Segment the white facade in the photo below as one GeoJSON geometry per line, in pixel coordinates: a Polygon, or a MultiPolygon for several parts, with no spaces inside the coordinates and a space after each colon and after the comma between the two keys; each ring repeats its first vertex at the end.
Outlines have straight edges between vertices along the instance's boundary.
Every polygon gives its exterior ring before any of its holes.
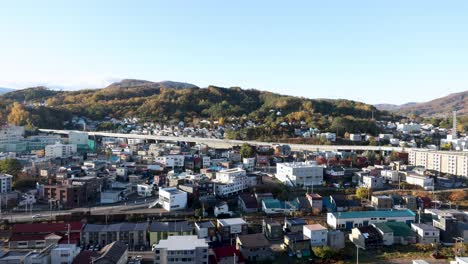
{"type": "Polygon", "coordinates": [[[216,173],[216,179],[213,181],[216,183],[215,194],[219,196],[227,196],[238,193],[248,188],[248,178],[246,174],[246,171],[240,168],[236,168],[230,169],[220,171],[216,173]]]}
{"type": "Polygon", "coordinates": [[[73,244],[60,244],[51,250],[51,263],[54,264],[71,264],[76,256],[80,253],[80,248],[73,244]]]}
{"type": "Polygon", "coordinates": [[[297,162],[293,163],[278,163],[277,166],[276,178],[277,178],[282,182],[288,185],[299,186],[303,186],[322,185],[323,181],[323,167],[316,164],[316,162],[297,162]]]}
{"type": "Polygon", "coordinates": [[[1,174],[0,172],[0,193],[7,193],[12,191],[12,182],[13,176],[8,174],[1,174]]]}
{"type": "Polygon", "coordinates": [[[356,227],[366,226],[375,223],[380,223],[384,222],[391,221],[410,223],[414,222],[415,218],[415,213],[408,209],[403,210],[383,211],[368,211],[346,212],[327,213],[327,223],[331,228],[336,229],[343,229],[350,230],[356,227]]]}
{"type": "Polygon", "coordinates": [[[421,125],[416,123],[406,123],[404,124],[398,124],[397,126],[397,130],[404,132],[411,133],[415,132],[419,132],[421,129],[421,125]]]}
{"type": "Polygon", "coordinates": [[[201,239],[196,236],[170,236],[166,239],[160,240],[158,244],[154,248],[155,255],[154,260],[155,264],[183,263],[192,264],[204,263],[208,264],[208,244],[205,239],[201,239]]]}
{"type": "Polygon", "coordinates": [[[387,180],[394,182],[397,182],[399,179],[399,175],[398,171],[394,170],[382,170],[381,172],[381,176],[387,180]]]}
{"type": "Polygon", "coordinates": [[[8,125],[0,127],[0,145],[4,144],[13,143],[22,140],[25,130],[23,126],[17,126],[8,125]]]}
{"type": "Polygon", "coordinates": [[[311,225],[307,225],[303,226],[303,235],[309,238],[310,238],[311,247],[312,246],[323,246],[327,245],[328,232],[327,228],[319,224],[313,224],[311,225]]]}
{"type": "Polygon", "coordinates": [[[184,165],[185,156],[181,155],[169,155],[167,156],[161,156],[155,157],[155,161],[159,163],[163,164],[167,167],[173,168],[176,167],[183,167],[184,165]]]}
{"type": "Polygon", "coordinates": [[[434,151],[424,150],[408,149],[409,159],[409,164],[415,166],[422,166],[429,170],[433,170],[453,175],[468,177],[468,152],[442,151],[434,151]]]}
{"type": "Polygon", "coordinates": [[[349,140],[352,141],[353,141],[357,142],[362,141],[362,137],[361,134],[350,134],[349,136],[349,140]]]}
{"type": "Polygon", "coordinates": [[[72,131],[68,134],[68,142],[69,144],[80,145],[88,145],[88,134],[84,132],[72,131]]]}
{"type": "Polygon", "coordinates": [[[362,178],[362,186],[367,188],[374,189],[379,189],[383,188],[383,178],[374,176],[366,175],[365,174],[362,178]]]}
{"type": "Polygon", "coordinates": [[[211,159],[209,156],[203,156],[202,159],[202,164],[203,168],[207,168],[210,167],[211,159]]]}
{"type": "Polygon", "coordinates": [[[57,142],[56,144],[52,145],[47,145],[45,148],[45,157],[48,158],[63,158],[68,157],[77,152],[77,146],[73,144],[62,144],[57,142]]]}
{"type": "Polygon", "coordinates": [[[406,182],[410,184],[416,185],[422,187],[426,190],[432,190],[434,187],[434,179],[426,176],[411,174],[410,174],[406,176],[406,182]]]}
{"type": "Polygon", "coordinates": [[[140,196],[144,197],[148,197],[152,196],[153,185],[143,184],[137,184],[137,194],[140,196]]]}
{"type": "Polygon", "coordinates": [[[243,168],[247,171],[253,171],[255,168],[255,158],[243,158],[243,168]]]}
{"type": "Polygon", "coordinates": [[[177,189],[177,188],[172,187],[170,188],[161,188],[159,191],[159,201],[164,209],[168,211],[171,211],[185,209],[187,205],[187,193],[177,189]]]}

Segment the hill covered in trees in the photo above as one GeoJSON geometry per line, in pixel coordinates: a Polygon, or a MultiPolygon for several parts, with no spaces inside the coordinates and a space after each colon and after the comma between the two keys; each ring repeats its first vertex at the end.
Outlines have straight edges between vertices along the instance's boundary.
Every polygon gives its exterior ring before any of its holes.
{"type": "Polygon", "coordinates": [[[169,82],[152,82],[137,80],[124,80],[100,89],[87,89],[76,91],[56,91],[41,87],[37,87],[14,91],[0,96],[0,112],[4,119],[8,118],[14,108],[23,115],[22,109],[28,112],[28,116],[14,118],[17,123],[26,123],[43,128],[60,128],[63,121],[69,120],[73,115],[82,116],[95,120],[103,120],[110,117],[121,119],[125,117],[138,117],[145,121],[166,122],[172,122],[183,121],[189,124],[205,119],[239,122],[243,120],[252,120],[274,129],[282,123],[296,124],[301,123],[310,127],[337,132],[342,135],[346,132],[362,132],[377,133],[378,128],[371,118],[373,114],[376,119],[390,119],[394,117],[387,112],[377,110],[374,106],[349,100],[310,99],[299,97],[288,96],[252,89],[242,89],[238,87],[225,88],[213,86],[202,88],[187,83],[169,82]],[[18,103],[13,107],[14,102],[18,103]]]}

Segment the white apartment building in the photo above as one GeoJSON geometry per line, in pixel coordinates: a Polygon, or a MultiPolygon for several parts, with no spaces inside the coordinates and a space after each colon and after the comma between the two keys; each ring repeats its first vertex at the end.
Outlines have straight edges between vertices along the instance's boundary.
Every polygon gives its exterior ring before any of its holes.
{"type": "Polygon", "coordinates": [[[158,244],[154,247],[154,251],[155,255],[154,262],[156,264],[169,264],[173,263],[175,264],[179,263],[196,264],[208,264],[208,244],[205,239],[201,239],[196,236],[170,236],[166,239],[160,240],[158,244]]]}
{"type": "Polygon", "coordinates": [[[408,149],[409,157],[409,164],[416,166],[423,166],[429,170],[433,170],[453,175],[468,177],[468,152],[442,151],[436,151],[416,149],[408,149]]]}
{"type": "Polygon", "coordinates": [[[292,186],[303,186],[322,185],[323,181],[323,167],[316,164],[316,162],[296,162],[292,163],[278,163],[277,166],[276,178],[285,184],[292,186]]]}
{"type": "Polygon", "coordinates": [[[12,191],[12,182],[13,176],[8,174],[4,174],[0,173],[0,193],[7,193],[12,191]]]}
{"type": "Polygon", "coordinates": [[[398,182],[399,178],[399,172],[396,170],[382,170],[381,172],[381,176],[385,179],[392,182],[398,182]]]}
{"type": "Polygon", "coordinates": [[[427,176],[420,175],[414,174],[408,174],[406,177],[406,181],[407,183],[419,186],[425,189],[426,190],[432,190],[434,187],[434,179],[427,176]]]}
{"type": "Polygon", "coordinates": [[[211,160],[210,156],[203,156],[202,159],[202,164],[203,168],[207,168],[210,167],[211,161],[211,160]]]}
{"type": "Polygon", "coordinates": [[[231,195],[236,194],[248,188],[248,178],[244,169],[238,168],[229,169],[220,171],[216,173],[216,179],[213,181],[216,183],[215,194],[223,197],[231,195]]]}
{"type": "Polygon", "coordinates": [[[159,156],[155,157],[155,161],[162,164],[166,167],[174,168],[175,167],[182,167],[184,166],[185,156],[181,155],[169,155],[165,156],[159,156]]]}
{"type": "Polygon", "coordinates": [[[25,130],[23,126],[18,126],[6,125],[0,127],[0,145],[4,144],[13,143],[22,140],[25,130]]]}
{"type": "Polygon", "coordinates": [[[165,210],[170,211],[185,209],[187,205],[187,193],[180,190],[174,187],[169,187],[171,188],[163,188],[159,189],[159,202],[165,210]]]}
{"type": "Polygon", "coordinates": [[[327,245],[328,232],[327,228],[319,224],[310,224],[312,225],[307,225],[303,226],[303,235],[309,238],[310,238],[311,247],[312,246],[323,246],[327,245]]]}
{"type": "Polygon", "coordinates": [[[88,145],[88,135],[86,132],[70,131],[68,135],[68,142],[69,144],[80,145],[88,145]]]}
{"type": "Polygon", "coordinates": [[[63,144],[58,142],[53,145],[47,145],[45,148],[45,157],[48,158],[63,158],[68,157],[77,152],[77,146],[73,144],[63,144]]]}

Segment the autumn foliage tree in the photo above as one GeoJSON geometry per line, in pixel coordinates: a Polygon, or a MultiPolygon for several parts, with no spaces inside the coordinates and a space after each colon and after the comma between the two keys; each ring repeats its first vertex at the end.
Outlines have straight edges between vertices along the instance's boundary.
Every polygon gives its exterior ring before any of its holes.
{"type": "Polygon", "coordinates": [[[467,192],[464,190],[459,190],[451,192],[448,198],[451,201],[457,203],[466,200],[468,195],[467,196],[467,192]]]}
{"type": "Polygon", "coordinates": [[[29,118],[29,113],[24,107],[21,103],[14,102],[9,114],[7,118],[8,123],[15,125],[26,125],[29,118]]]}

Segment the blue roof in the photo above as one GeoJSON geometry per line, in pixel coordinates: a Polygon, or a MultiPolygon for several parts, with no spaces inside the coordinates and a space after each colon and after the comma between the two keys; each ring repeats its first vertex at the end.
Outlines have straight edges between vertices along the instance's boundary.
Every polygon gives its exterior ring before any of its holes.
{"type": "Polygon", "coordinates": [[[376,211],[363,211],[341,212],[336,212],[331,214],[333,214],[335,218],[343,219],[344,218],[362,218],[383,217],[415,217],[416,215],[415,213],[408,209],[404,210],[398,210],[376,211]]]}

